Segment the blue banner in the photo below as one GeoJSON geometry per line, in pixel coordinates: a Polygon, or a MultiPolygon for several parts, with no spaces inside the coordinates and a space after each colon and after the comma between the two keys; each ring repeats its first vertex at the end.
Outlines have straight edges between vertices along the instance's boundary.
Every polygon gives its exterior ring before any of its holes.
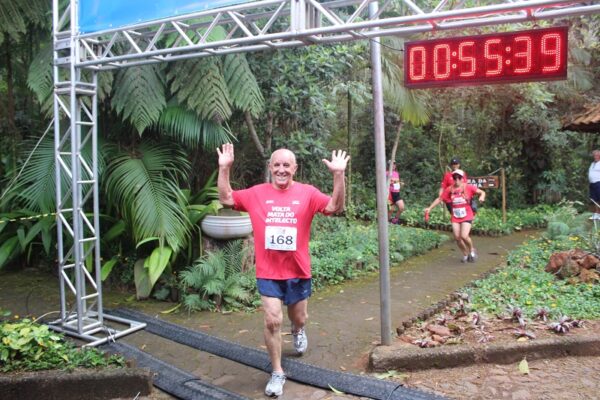
{"type": "Polygon", "coordinates": [[[192,13],[205,10],[214,9],[230,5],[250,2],[255,0],[138,0],[79,0],[79,33],[90,33],[117,28],[121,28],[144,22],[192,13]]]}

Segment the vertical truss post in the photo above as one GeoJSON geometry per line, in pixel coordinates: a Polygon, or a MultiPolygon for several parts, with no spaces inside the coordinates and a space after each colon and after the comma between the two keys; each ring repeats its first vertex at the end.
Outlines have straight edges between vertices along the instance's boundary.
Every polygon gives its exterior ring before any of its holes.
{"type": "Polygon", "coordinates": [[[76,63],[80,58],[81,44],[77,36],[78,1],[73,0],[66,10],[59,10],[59,0],[53,0],[54,88],[55,166],[58,248],[58,262],[60,286],[60,319],[52,323],[51,328],[88,341],[89,346],[97,345],[143,328],[143,324],[119,318],[105,316],[103,312],[101,280],[99,214],[97,121],[97,70],[77,67],[76,63]],[[129,325],[129,329],[119,330],[106,326],[105,319],[110,319],[120,323],[129,325]],[[73,295],[73,308],[68,310],[68,293],[73,295]]]}

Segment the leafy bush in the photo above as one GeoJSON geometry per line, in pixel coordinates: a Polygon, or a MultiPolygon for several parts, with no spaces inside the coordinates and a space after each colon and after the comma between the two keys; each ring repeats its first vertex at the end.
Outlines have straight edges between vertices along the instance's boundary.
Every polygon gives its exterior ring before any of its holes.
{"type": "Polygon", "coordinates": [[[54,369],[62,369],[71,370],[77,367],[86,368],[111,367],[122,367],[126,364],[121,356],[113,356],[107,357],[97,349],[91,348],[77,349],[73,343],[64,341],[62,335],[51,331],[46,325],[37,324],[27,319],[14,322],[0,322],[0,371],[4,372],[19,371],[30,371],[54,369]]]}
{"type": "Polygon", "coordinates": [[[566,281],[558,280],[551,274],[543,271],[552,253],[585,246],[583,240],[577,236],[560,236],[556,239],[542,238],[531,240],[510,253],[507,259],[507,266],[496,273],[484,279],[475,281],[473,287],[467,290],[471,298],[472,306],[475,311],[491,314],[499,314],[512,305],[520,307],[526,316],[533,317],[542,308],[548,309],[553,317],[557,318],[564,314],[574,318],[590,319],[600,317],[600,284],[571,284],[566,281]]]}
{"type": "Polygon", "coordinates": [[[243,271],[243,265],[245,258],[245,251],[242,240],[228,241],[224,248],[199,258],[190,266],[180,273],[182,287],[184,288],[183,303],[188,311],[211,310],[226,308],[240,308],[246,306],[254,307],[257,303],[256,286],[254,275],[254,271],[243,271]]]}
{"type": "MultiPolygon", "coordinates": [[[[499,209],[488,208],[480,206],[472,230],[473,234],[500,235],[505,235],[519,230],[545,227],[550,216],[557,214],[569,214],[576,210],[569,204],[563,204],[557,206],[541,205],[524,209],[508,210],[506,223],[502,222],[502,211],[499,209]]],[[[407,225],[449,230],[451,227],[450,218],[447,211],[442,207],[436,207],[431,211],[429,223],[425,224],[423,210],[425,206],[416,205],[408,208],[402,213],[401,218],[407,225]]]]}
{"type": "MultiPolygon", "coordinates": [[[[377,225],[372,223],[366,224],[360,224],[355,221],[351,222],[343,218],[331,218],[316,216],[313,225],[313,231],[310,246],[312,263],[313,283],[315,287],[320,287],[330,284],[336,284],[348,279],[352,279],[368,271],[372,271],[378,268],[378,262],[379,247],[377,225]]],[[[389,227],[389,239],[390,259],[392,263],[398,263],[411,256],[424,253],[448,238],[436,232],[414,228],[401,227],[395,225],[389,227]]]]}

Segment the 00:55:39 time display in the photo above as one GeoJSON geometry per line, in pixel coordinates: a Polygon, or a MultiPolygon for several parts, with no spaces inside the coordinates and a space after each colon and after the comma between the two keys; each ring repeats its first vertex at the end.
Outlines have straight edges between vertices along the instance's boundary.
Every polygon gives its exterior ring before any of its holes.
{"type": "Polygon", "coordinates": [[[405,43],[405,86],[411,88],[467,85],[565,79],[567,75],[568,27],[549,28],[515,32],[509,32],[485,35],[456,37],[405,43]]]}

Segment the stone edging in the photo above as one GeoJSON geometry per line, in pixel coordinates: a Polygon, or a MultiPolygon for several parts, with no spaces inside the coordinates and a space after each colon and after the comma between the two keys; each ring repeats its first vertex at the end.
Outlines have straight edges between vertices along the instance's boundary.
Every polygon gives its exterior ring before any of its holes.
{"type": "Polygon", "coordinates": [[[435,368],[447,368],[484,363],[508,364],[520,361],[525,357],[530,360],[562,357],[567,356],[595,356],[600,355],[600,337],[594,336],[567,336],[558,338],[546,339],[528,342],[501,343],[471,346],[461,345],[421,349],[407,345],[381,346],[377,347],[370,353],[369,366],[372,371],[381,372],[391,370],[415,370],[435,368]]]}
{"type": "Polygon", "coordinates": [[[147,370],[136,368],[108,368],[97,370],[78,369],[72,372],[59,370],[5,374],[0,375],[0,399],[5,400],[40,399],[85,400],[99,400],[119,398],[134,398],[138,396],[148,396],[152,390],[152,373],[147,370]]]}

